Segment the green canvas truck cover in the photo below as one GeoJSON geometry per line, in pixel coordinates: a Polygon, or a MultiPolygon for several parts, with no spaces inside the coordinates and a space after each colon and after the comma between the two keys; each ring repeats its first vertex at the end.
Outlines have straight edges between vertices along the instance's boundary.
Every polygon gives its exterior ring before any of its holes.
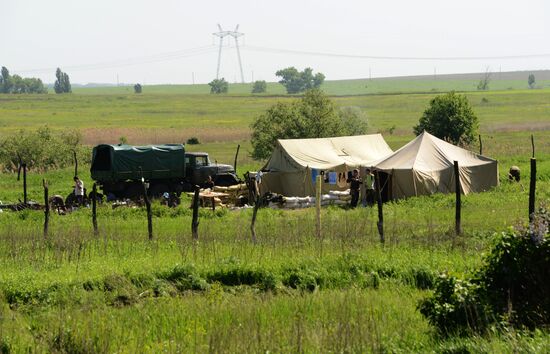
{"type": "Polygon", "coordinates": [[[139,180],[143,177],[146,180],[157,179],[183,178],[185,175],[185,152],[184,145],[180,144],[151,145],[145,146],[117,145],[101,144],[93,148],[92,156],[91,175],[92,179],[101,182],[112,182],[130,180],[139,180]]]}

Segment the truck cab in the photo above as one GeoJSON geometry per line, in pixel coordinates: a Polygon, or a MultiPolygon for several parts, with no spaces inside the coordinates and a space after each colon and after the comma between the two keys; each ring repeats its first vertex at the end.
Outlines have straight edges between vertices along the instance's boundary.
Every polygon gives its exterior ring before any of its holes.
{"type": "Polygon", "coordinates": [[[185,155],[186,177],[189,183],[198,185],[203,187],[209,175],[214,181],[215,185],[224,186],[230,186],[239,183],[240,181],[236,175],[233,167],[229,165],[213,163],[210,161],[208,153],[202,152],[186,152],[185,155]]]}

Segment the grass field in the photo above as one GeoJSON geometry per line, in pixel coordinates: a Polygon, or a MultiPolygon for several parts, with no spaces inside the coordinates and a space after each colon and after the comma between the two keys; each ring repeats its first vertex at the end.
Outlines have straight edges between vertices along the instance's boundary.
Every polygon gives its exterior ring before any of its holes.
{"type": "MultiPolygon", "coordinates": [[[[315,210],[288,211],[261,209],[258,215],[256,244],[250,238],[251,210],[200,210],[199,242],[192,241],[189,198],[174,210],[153,204],[154,240],[148,242],[144,209],[99,207],[99,235],[93,235],[88,207],[65,215],[52,215],[48,238],[42,234],[43,212],[0,213],[0,352],[62,352],[81,353],[114,352],[350,352],[541,353],[550,351],[550,334],[546,328],[530,332],[507,327],[495,328],[483,335],[442,338],[415,309],[419,300],[430,294],[437,273],[467,274],[479,266],[498,233],[511,226],[527,222],[530,135],[534,133],[538,165],[537,201],[550,203],[550,90],[505,90],[466,93],[480,119],[484,153],[499,160],[502,184],[490,192],[463,196],[463,236],[454,236],[454,196],[448,195],[414,198],[384,205],[386,243],[382,246],[378,239],[375,208],[348,210],[328,207],[322,211],[322,239],[315,238],[315,210]],[[508,166],[514,164],[522,169],[523,184],[505,183],[508,166]]],[[[285,96],[251,96],[243,93],[218,96],[180,91],[181,87],[157,87],[155,93],[146,89],[142,95],[120,92],[121,88],[81,91],[65,96],[0,96],[0,139],[20,129],[35,129],[45,124],[58,131],[73,127],[82,131],[85,143],[117,142],[122,135],[132,143],[181,142],[194,135],[205,143],[188,147],[209,152],[219,162],[232,163],[237,143],[242,145],[238,173],[262,165],[247,156],[249,125],[256,116],[276,101],[293,99],[285,96]]],[[[368,115],[371,132],[382,132],[394,150],[413,138],[412,128],[435,93],[364,94],[357,86],[350,95],[333,97],[338,106],[360,106],[368,115]]],[[[49,180],[51,194],[67,194],[71,188],[72,168],[29,172],[29,197],[42,201],[41,178],[49,180]]],[[[0,200],[7,202],[22,198],[21,184],[13,173],[0,174],[0,200]]],[[[403,92],[414,83],[394,82],[387,90],[403,92]]],[[[88,188],[92,182],[87,173],[80,172],[88,188]]],[[[421,83],[415,91],[424,91],[432,83],[421,83]]],[[[448,81],[440,87],[460,88],[448,81]]]]}

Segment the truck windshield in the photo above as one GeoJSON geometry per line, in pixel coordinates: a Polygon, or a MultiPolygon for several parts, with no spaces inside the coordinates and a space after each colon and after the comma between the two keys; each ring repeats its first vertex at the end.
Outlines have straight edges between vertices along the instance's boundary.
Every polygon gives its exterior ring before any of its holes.
{"type": "Polygon", "coordinates": [[[208,157],[206,156],[196,156],[196,166],[208,166],[208,157]]]}

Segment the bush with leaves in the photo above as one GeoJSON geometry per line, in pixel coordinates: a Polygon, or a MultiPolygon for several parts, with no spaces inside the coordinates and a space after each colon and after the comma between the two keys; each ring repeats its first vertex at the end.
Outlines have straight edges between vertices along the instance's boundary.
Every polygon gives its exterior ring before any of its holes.
{"type": "Polygon", "coordinates": [[[275,76],[281,77],[280,83],[287,89],[287,93],[291,94],[303,92],[312,89],[319,88],[324,81],[325,75],[321,73],[317,73],[313,76],[313,69],[307,68],[300,72],[294,67],[289,67],[277,71],[275,76]]]}
{"type": "Polygon", "coordinates": [[[439,138],[450,142],[454,144],[466,145],[471,143],[477,135],[479,125],[478,120],[465,95],[450,92],[446,94],[437,96],[431,100],[429,106],[424,112],[417,125],[413,129],[415,134],[420,135],[424,130],[439,138]]]}
{"type": "Polygon", "coordinates": [[[211,82],[207,84],[210,86],[210,93],[212,94],[216,94],[227,93],[228,91],[228,82],[223,78],[219,79],[215,79],[211,81],[211,82]]]}
{"type": "Polygon", "coordinates": [[[39,128],[33,132],[22,130],[0,141],[0,169],[4,171],[17,171],[20,156],[29,169],[42,170],[67,167],[74,163],[73,156],[73,151],[75,151],[80,162],[89,162],[91,158],[90,150],[81,146],[81,133],[75,130],[70,130],[60,133],[54,133],[46,126],[39,128]]]}
{"type": "Polygon", "coordinates": [[[257,80],[259,81],[255,81],[253,85],[252,92],[253,94],[260,93],[265,93],[267,89],[267,84],[265,80],[257,80]]]}
{"type": "Polygon", "coordinates": [[[528,79],[528,85],[530,89],[536,88],[535,87],[536,82],[534,74],[530,73],[532,74],[529,74],[528,79]]]}
{"type": "Polygon", "coordinates": [[[550,284],[548,273],[550,266],[550,236],[549,232],[550,214],[545,207],[541,207],[528,227],[516,230],[512,229],[502,233],[486,258],[483,266],[468,279],[460,279],[446,275],[441,276],[436,283],[436,288],[432,296],[421,301],[418,307],[420,311],[441,334],[450,334],[483,331],[490,324],[502,322],[519,327],[524,326],[531,328],[550,325],[550,284]]]}

